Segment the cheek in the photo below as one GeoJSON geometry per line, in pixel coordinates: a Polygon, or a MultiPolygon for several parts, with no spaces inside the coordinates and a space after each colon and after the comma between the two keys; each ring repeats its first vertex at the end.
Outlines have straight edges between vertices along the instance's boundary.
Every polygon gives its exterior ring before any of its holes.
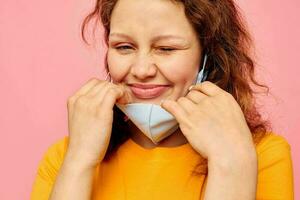
{"type": "Polygon", "coordinates": [[[164,68],[162,71],[167,78],[174,84],[178,85],[184,85],[192,83],[194,78],[195,78],[198,71],[198,63],[194,62],[187,57],[185,58],[180,58],[172,60],[171,60],[167,63],[165,63],[164,68]]]}
{"type": "Polygon", "coordinates": [[[110,73],[110,75],[114,82],[120,82],[126,74],[128,70],[126,67],[127,66],[126,64],[127,62],[119,56],[109,51],[108,52],[107,57],[108,69],[110,73]]]}
{"type": "Polygon", "coordinates": [[[189,87],[193,84],[194,80],[195,79],[199,69],[199,64],[196,60],[195,62],[195,57],[187,56],[186,56],[172,60],[171,59],[167,62],[163,63],[165,64],[163,68],[161,71],[166,78],[173,84],[172,96],[171,98],[175,100],[182,96],[185,96],[187,92],[189,87]]]}

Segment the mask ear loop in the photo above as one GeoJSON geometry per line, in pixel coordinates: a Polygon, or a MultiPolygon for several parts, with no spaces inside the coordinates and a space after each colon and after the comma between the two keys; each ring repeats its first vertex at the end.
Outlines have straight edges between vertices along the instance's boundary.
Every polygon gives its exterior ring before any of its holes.
{"type": "Polygon", "coordinates": [[[208,56],[206,55],[208,54],[205,54],[203,64],[203,77],[201,81],[202,82],[206,80],[208,73],[207,69],[206,71],[205,69],[207,61],[208,56]]]}
{"type": "Polygon", "coordinates": [[[110,75],[110,72],[108,72],[105,78],[105,82],[106,80],[107,82],[109,77],[109,81],[112,82],[113,82],[110,75]]]}
{"type": "Polygon", "coordinates": [[[204,57],[202,68],[198,74],[194,83],[192,86],[190,86],[190,88],[194,86],[193,85],[198,84],[196,83],[200,83],[204,81],[205,81],[205,80],[207,76],[207,70],[205,70],[207,59],[207,54],[205,54],[204,57]]]}

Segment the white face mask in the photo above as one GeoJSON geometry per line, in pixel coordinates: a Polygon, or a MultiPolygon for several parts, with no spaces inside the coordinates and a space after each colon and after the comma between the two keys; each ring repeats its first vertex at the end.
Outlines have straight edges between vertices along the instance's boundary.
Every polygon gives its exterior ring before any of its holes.
{"type": "MultiPolygon", "coordinates": [[[[156,145],[162,140],[170,135],[176,131],[179,125],[176,120],[173,115],[172,115],[160,106],[155,104],[145,103],[131,103],[126,105],[120,104],[115,104],[122,112],[126,114],[129,119],[156,145]]],[[[205,55],[204,58],[203,66],[196,79],[193,84],[204,82],[207,76],[207,70],[205,74],[204,71],[207,59],[207,55],[205,55]]]]}

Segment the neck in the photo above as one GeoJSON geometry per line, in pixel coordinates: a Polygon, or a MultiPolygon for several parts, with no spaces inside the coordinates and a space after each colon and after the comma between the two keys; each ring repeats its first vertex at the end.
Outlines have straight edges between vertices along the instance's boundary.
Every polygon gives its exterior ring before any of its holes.
{"type": "Polygon", "coordinates": [[[149,149],[157,147],[173,147],[180,146],[187,143],[188,142],[185,136],[184,136],[179,128],[172,134],[166,138],[164,139],[156,145],[146,136],[129,120],[127,123],[128,123],[130,132],[130,136],[133,141],[143,147],[149,149]]]}

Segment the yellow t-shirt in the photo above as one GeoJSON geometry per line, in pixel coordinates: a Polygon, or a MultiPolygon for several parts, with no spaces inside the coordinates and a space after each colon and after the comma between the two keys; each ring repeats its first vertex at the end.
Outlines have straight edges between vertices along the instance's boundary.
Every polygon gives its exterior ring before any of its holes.
{"type": "MultiPolygon", "coordinates": [[[[178,200],[197,200],[204,195],[206,183],[205,175],[196,176],[191,174],[197,164],[202,157],[194,150],[189,143],[176,147],[158,147],[151,149],[146,149],[135,143],[132,139],[128,139],[125,143],[120,146],[115,155],[110,161],[102,162],[95,171],[93,182],[93,200],[148,200],[163,200],[167,199],[178,200]]],[[[284,137],[271,133],[263,138],[256,148],[258,159],[258,178],[256,200],[292,200],[294,195],[293,190],[293,172],[290,146],[284,137]]],[[[47,200],[49,196],[56,177],[64,158],[68,143],[68,135],[49,147],[39,164],[36,177],[33,186],[31,194],[31,200],[47,200]]]]}

